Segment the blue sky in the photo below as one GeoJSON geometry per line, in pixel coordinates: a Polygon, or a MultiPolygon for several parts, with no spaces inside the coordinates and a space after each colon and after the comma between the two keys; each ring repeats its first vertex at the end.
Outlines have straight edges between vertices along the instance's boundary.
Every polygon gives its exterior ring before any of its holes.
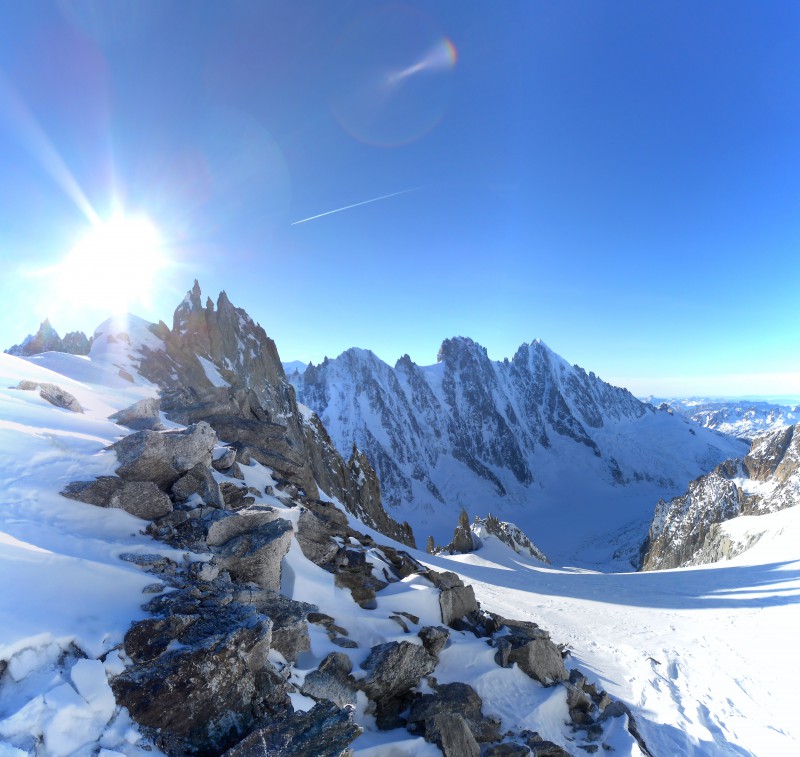
{"type": "MultiPolygon", "coordinates": [[[[538,337],[567,359],[642,394],[800,395],[800,6],[795,2],[456,2],[146,2],[32,2],[0,5],[0,344],[17,343],[48,314],[58,331],[91,330],[104,318],[108,297],[69,296],[55,267],[90,230],[90,222],[120,211],[147,216],[159,231],[169,261],[131,308],[145,318],[166,320],[195,277],[212,297],[222,288],[275,338],[283,359],[321,360],[354,345],[369,348],[391,364],[405,352],[420,364],[432,363],[443,338],[464,334],[485,345],[493,358],[511,357],[520,344],[538,337]],[[301,223],[311,216],[398,192],[391,197],[301,223]]],[[[114,252],[109,250],[106,271],[86,273],[95,289],[116,292],[114,252]]]]}

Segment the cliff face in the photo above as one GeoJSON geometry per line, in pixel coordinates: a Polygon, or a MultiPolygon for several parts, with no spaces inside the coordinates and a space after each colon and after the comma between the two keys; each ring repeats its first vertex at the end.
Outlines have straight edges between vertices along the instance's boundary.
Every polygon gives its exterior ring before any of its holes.
{"type": "Polygon", "coordinates": [[[796,425],[771,433],[754,441],[748,454],[742,459],[727,460],[710,473],[691,482],[686,493],[667,502],[663,500],[658,503],[648,536],[641,553],[643,571],[707,563],[735,556],[753,544],[752,539],[737,545],[726,538],[720,524],[742,515],[757,515],[779,511],[800,503],[800,426],[796,425]]]}
{"type": "Polygon", "coordinates": [[[138,372],[161,388],[161,407],[171,419],[184,425],[206,420],[222,439],[252,458],[274,470],[276,477],[295,493],[314,499],[319,497],[318,485],[364,522],[403,543],[414,544],[411,529],[392,520],[382,509],[378,479],[366,459],[356,450],[348,462],[336,451],[318,418],[297,404],[294,389],[286,380],[275,344],[244,310],[235,307],[223,291],[215,304],[209,299],[203,304],[197,282],[175,311],[172,329],[162,322],[151,329],[159,340],[138,346],[138,372]]]}

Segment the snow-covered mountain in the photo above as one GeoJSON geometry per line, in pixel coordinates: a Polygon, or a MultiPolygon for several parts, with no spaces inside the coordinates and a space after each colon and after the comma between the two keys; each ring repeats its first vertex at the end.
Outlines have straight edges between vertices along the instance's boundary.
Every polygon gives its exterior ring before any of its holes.
{"type": "Polygon", "coordinates": [[[436,365],[419,367],[406,354],[392,368],[367,350],[350,349],[337,358],[288,375],[301,402],[317,412],[340,452],[355,444],[363,450],[381,479],[384,503],[412,524],[420,539],[432,533],[437,543],[446,542],[460,508],[481,516],[491,512],[522,527],[553,560],[592,563],[609,560],[644,539],[655,500],[682,491],[689,481],[729,457],[745,453],[745,445],[669,412],[660,411],[577,366],[571,366],[540,341],[522,345],[511,360],[491,361],[484,348],[465,337],[444,341],[436,365]]]}
{"type": "Polygon", "coordinates": [[[739,399],[675,398],[669,399],[650,397],[645,400],[654,405],[666,404],[676,412],[691,419],[703,427],[713,429],[742,439],[751,440],[766,433],[800,422],[800,404],[781,404],[755,400],[739,399]]]}
{"type": "Polygon", "coordinates": [[[264,330],[223,296],[201,307],[197,285],[175,312],[172,329],[130,317],[110,320],[97,329],[88,358],[52,351],[28,358],[0,355],[0,715],[0,755],[56,757],[179,755],[366,755],[477,757],[483,752],[570,755],[568,748],[602,748],[633,757],[649,753],[631,708],[607,694],[534,622],[509,619],[480,607],[472,590],[443,562],[427,567],[425,555],[366,526],[359,516],[402,538],[411,534],[382,514],[373,472],[357,450],[346,465],[332,449],[318,418],[297,405],[264,330]]]}
{"type": "MultiPolygon", "coordinates": [[[[476,523],[478,550],[462,555],[427,555],[369,528],[324,488],[333,483],[324,427],[310,410],[297,403],[274,365],[264,331],[225,298],[198,308],[199,292],[188,295],[169,328],[130,317],[109,320],[97,330],[88,357],[49,352],[27,358],[0,354],[0,753],[5,757],[137,757],[199,753],[229,755],[354,754],[358,757],[469,757],[515,754],[725,757],[798,753],[800,738],[794,710],[794,678],[774,675],[776,649],[788,670],[797,665],[800,507],[760,516],[773,524],[755,547],[721,566],[612,575],[547,566],[531,556],[527,538],[511,524],[476,523]]],[[[371,494],[350,501],[367,506],[375,495],[366,461],[337,465],[343,497],[359,481],[371,494]]]]}
{"type": "Polygon", "coordinates": [[[769,521],[760,516],[800,505],[800,424],[778,430],[755,440],[748,454],[742,459],[729,460],[719,465],[710,473],[691,482],[685,494],[668,502],[663,500],[658,503],[647,540],[642,550],[642,568],[648,570],[709,563],[733,557],[749,548],[768,531],[769,521]],[[726,524],[733,519],[741,519],[731,528],[726,524]]]}

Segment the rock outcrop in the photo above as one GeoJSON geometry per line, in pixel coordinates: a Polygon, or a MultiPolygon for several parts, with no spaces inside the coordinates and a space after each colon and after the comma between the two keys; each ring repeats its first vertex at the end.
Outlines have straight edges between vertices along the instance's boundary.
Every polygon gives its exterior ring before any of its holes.
{"type": "Polygon", "coordinates": [[[519,527],[512,523],[501,521],[490,513],[486,518],[480,518],[476,516],[471,526],[472,534],[479,542],[488,537],[494,537],[509,547],[518,554],[525,554],[549,565],[550,561],[546,556],[519,527]]]}
{"type": "Polygon", "coordinates": [[[800,424],[781,429],[753,441],[749,453],[742,459],[729,460],[719,465],[710,473],[691,482],[685,494],[668,502],[662,500],[657,504],[647,540],[641,549],[641,569],[652,570],[707,563],[719,559],[732,557],[750,547],[758,539],[758,535],[736,544],[726,537],[722,525],[726,521],[744,515],[758,515],[773,512],[800,504],[800,424]]]}
{"type": "Polygon", "coordinates": [[[288,494],[318,498],[320,486],[366,524],[403,543],[414,544],[411,528],[390,518],[382,507],[380,483],[364,455],[355,448],[348,462],[336,451],[319,419],[298,407],[294,390],[286,380],[275,344],[259,325],[221,293],[215,306],[209,298],[203,305],[198,282],[175,311],[171,329],[163,322],[152,328],[160,347],[141,346],[139,372],[161,388],[161,408],[171,420],[185,424],[206,421],[224,441],[232,446],[241,460],[254,459],[272,469],[281,485],[291,488],[288,494]]]}

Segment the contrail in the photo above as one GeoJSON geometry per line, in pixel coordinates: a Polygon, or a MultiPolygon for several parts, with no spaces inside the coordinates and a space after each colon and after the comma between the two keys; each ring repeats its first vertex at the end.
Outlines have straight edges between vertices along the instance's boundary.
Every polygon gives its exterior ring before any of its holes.
{"type": "Polygon", "coordinates": [[[418,191],[423,187],[416,187],[370,199],[329,211],[293,222],[289,225],[296,225],[349,209],[386,199],[413,192],[418,191]]]}

